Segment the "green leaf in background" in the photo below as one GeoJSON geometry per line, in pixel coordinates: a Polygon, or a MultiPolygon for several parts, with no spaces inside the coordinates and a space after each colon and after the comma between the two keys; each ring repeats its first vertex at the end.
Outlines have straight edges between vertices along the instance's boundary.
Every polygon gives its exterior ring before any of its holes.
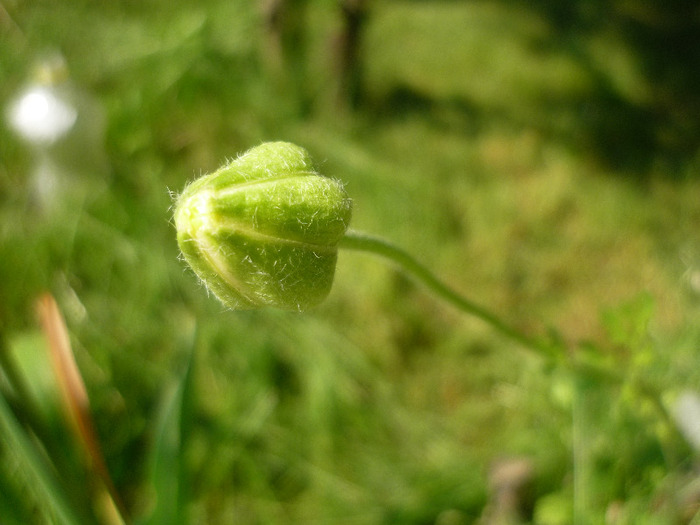
{"type": "Polygon", "coordinates": [[[14,474],[18,466],[11,461],[7,454],[0,453],[0,457],[4,463],[9,463],[9,465],[3,465],[4,467],[0,473],[0,516],[2,516],[3,524],[10,525],[24,525],[30,521],[31,512],[21,483],[14,474]]]}
{"type": "Polygon", "coordinates": [[[603,312],[603,319],[604,325],[612,341],[620,345],[626,345],[631,348],[644,349],[649,346],[649,326],[655,312],[655,302],[653,297],[649,292],[644,292],[616,307],[603,312]]]}
{"type": "Polygon", "coordinates": [[[25,482],[33,488],[36,492],[35,502],[45,515],[55,517],[54,522],[67,525],[84,523],[78,517],[54,470],[36,446],[31,438],[22,428],[14,416],[4,397],[0,395],[0,433],[3,443],[7,445],[7,453],[12,454],[17,464],[16,472],[26,476],[25,482]]]}
{"type": "Polygon", "coordinates": [[[150,516],[139,522],[142,525],[172,525],[180,523],[187,523],[186,508],[188,480],[184,464],[183,451],[191,425],[191,404],[194,393],[192,387],[193,353],[190,352],[181,374],[164,392],[157,415],[154,447],[152,451],[150,473],[150,485],[153,490],[155,506],[150,516]]]}

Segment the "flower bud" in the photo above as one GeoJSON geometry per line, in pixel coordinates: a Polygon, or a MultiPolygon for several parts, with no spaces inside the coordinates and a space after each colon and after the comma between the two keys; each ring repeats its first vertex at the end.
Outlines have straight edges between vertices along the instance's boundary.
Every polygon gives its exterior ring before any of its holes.
{"type": "Polygon", "coordinates": [[[300,311],[318,304],[328,295],[332,284],[337,256],[337,244],[346,232],[351,216],[352,204],[341,183],[316,173],[308,153],[302,148],[284,141],[261,144],[219,169],[192,182],[178,198],[174,215],[179,246],[186,261],[205,284],[225,305],[233,309],[251,309],[267,306],[300,311]]]}

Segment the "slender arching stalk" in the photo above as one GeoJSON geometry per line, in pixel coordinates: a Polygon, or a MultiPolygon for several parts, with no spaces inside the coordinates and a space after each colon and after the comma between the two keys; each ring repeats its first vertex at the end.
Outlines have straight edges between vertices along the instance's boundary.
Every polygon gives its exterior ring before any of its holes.
{"type": "MultiPolygon", "coordinates": [[[[463,296],[445,284],[428,268],[416,260],[412,255],[382,238],[349,229],[339,243],[339,248],[360,251],[380,256],[395,264],[425,286],[438,297],[444,300],[461,311],[482,320],[499,333],[549,361],[559,360],[576,371],[612,384],[621,385],[629,380],[618,370],[598,364],[579,359],[576,352],[568,352],[566,347],[531,338],[504,322],[495,314],[463,296]]],[[[645,397],[649,398],[670,428],[674,428],[671,417],[662,400],[661,392],[653,386],[639,378],[632,382],[645,397]]]]}
{"type": "Polygon", "coordinates": [[[545,357],[551,357],[551,348],[529,337],[503,322],[499,317],[481,306],[466,298],[445,284],[435,276],[433,272],[416,260],[412,255],[382,238],[351,230],[348,230],[339,243],[340,248],[366,252],[386,258],[414,277],[439,297],[463,312],[482,320],[501,334],[527,348],[545,357]]]}

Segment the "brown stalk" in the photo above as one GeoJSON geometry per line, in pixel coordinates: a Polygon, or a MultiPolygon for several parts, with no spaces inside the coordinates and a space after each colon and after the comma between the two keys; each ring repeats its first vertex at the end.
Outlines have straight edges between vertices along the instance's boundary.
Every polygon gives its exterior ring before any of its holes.
{"type": "Polygon", "coordinates": [[[41,326],[47,340],[51,360],[55,376],[63,398],[63,404],[72,427],[87,456],[89,465],[94,474],[101,480],[103,496],[105,487],[110,497],[102,498],[109,502],[110,523],[128,523],[128,514],[109,474],[90,413],[87,391],[73,354],[65,321],[52,294],[45,293],[37,300],[37,309],[41,326]]]}

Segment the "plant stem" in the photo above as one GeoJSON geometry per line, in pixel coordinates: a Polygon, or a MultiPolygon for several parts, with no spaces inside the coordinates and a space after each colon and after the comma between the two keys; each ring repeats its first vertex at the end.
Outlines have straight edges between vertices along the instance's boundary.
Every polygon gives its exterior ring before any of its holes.
{"type": "MultiPolygon", "coordinates": [[[[575,353],[568,352],[565,344],[552,343],[552,344],[529,337],[501,320],[497,315],[459,294],[436,277],[434,273],[405,251],[382,238],[355,231],[349,230],[339,243],[340,248],[366,252],[386,258],[414,277],[440,298],[446,301],[461,311],[482,320],[498,332],[549,361],[559,361],[578,373],[590,376],[620,386],[626,382],[625,374],[614,368],[579,359],[575,353]]],[[[661,394],[656,388],[640,379],[636,379],[635,385],[643,395],[651,399],[667,425],[672,429],[676,428],[662,400],[661,394]]]]}
{"type": "Polygon", "coordinates": [[[489,325],[499,333],[546,358],[552,358],[552,350],[549,346],[532,339],[504,322],[496,315],[453,290],[436,277],[434,273],[408,253],[396,246],[381,238],[355,231],[349,230],[339,244],[341,248],[367,252],[386,258],[414,277],[438,296],[463,312],[478,318],[489,325]]]}

